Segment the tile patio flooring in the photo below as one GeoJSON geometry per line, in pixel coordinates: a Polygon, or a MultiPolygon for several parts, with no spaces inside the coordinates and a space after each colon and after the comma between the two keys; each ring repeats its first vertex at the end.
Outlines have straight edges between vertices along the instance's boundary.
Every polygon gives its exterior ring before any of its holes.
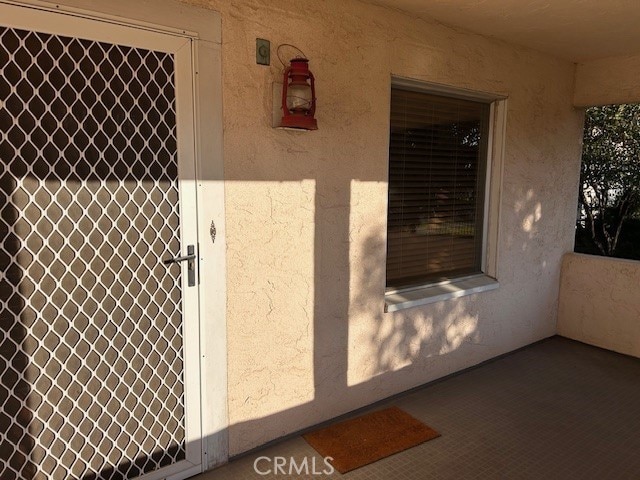
{"type": "MultiPolygon", "coordinates": [[[[260,475],[253,470],[254,460],[260,456],[294,457],[299,463],[305,456],[316,457],[320,471],[324,468],[323,461],[301,437],[292,438],[236,460],[221,468],[197,476],[192,480],[229,480],[301,478],[323,478],[351,480],[486,479],[635,479],[640,479],[640,360],[592,347],[559,337],[554,337],[497,360],[421,388],[374,407],[378,409],[390,405],[396,405],[440,432],[441,437],[343,475],[260,475]]],[[[265,469],[270,465],[262,462],[261,468],[265,469]]]]}

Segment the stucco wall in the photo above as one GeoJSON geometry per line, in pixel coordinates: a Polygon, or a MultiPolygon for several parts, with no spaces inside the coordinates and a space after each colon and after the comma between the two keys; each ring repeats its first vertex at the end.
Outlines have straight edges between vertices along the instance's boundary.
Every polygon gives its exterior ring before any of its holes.
{"type": "Polygon", "coordinates": [[[640,84],[638,80],[640,76],[640,56],[628,56],[624,57],[615,57],[602,59],[577,65],[574,104],[578,106],[588,106],[625,103],[633,103],[640,102],[640,84]]]}
{"type": "Polygon", "coordinates": [[[640,357],[640,297],[637,291],[640,280],[640,262],[637,261],[571,253],[564,257],[562,267],[558,325],[558,333],[563,336],[625,354],[640,357]]]}
{"type": "Polygon", "coordinates": [[[581,132],[581,115],[572,108],[574,65],[544,55],[406,16],[391,10],[354,1],[330,0],[303,2],[292,0],[205,0],[192,3],[220,11],[223,19],[224,150],[225,161],[228,269],[228,336],[230,452],[236,454],[293,431],[308,426],[551,335],[555,332],[561,254],[572,250],[581,132]],[[509,96],[498,261],[499,290],[390,314],[383,313],[388,151],[389,86],[391,74],[509,96]],[[282,75],[274,47],[289,42],[305,51],[317,80],[319,131],[302,133],[271,129],[271,83],[282,75]],[[255,37],[272,41],[272,67],[255,65],[255,37]]]}

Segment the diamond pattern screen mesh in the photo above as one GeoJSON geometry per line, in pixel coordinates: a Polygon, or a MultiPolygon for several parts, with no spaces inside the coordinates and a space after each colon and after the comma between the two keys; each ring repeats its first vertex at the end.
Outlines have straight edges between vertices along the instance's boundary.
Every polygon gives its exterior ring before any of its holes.
{"type": "Polygon", "coordinates": [[[5,480],[129,479],[185,459],[185,430],[180,266],[162,264],[162,259],[180,252],[174,59],[171,54],[60,36],[0,27],[0,274],[0,479],[5,480]]]}

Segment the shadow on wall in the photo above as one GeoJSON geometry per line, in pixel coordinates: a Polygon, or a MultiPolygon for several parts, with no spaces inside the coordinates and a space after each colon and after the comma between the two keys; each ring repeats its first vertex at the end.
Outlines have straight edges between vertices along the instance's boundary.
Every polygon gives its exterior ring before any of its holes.
{"type": "MultiPolygon", "coordinates": [[[[120,415],[118,406],[101,396],[108,394],[109,371],[103,365],[135,364],[137,357],[126,356],[131,339],[123,342],[121,351],[110,349],[92,365],[94,347],[87,343],[95,330],[97,343],[113,342],[118,345],[118,329],[111,316],[117,314],[119,302],[127,302],[127,292],[109,309],[106,304],[115,300],[95,284],[125,284],[129,263],[110,263],[116,278],[95,278],[91,275],[96,259],[83,254],[82,262],[86,269],[77,273],[77,282],[63,275],[64,266],[75,265],[67,246],[83,251],[86,244],[94,254],[105,246],[95,239],[96,226],[111,228],[98,204],[92,201],[84,210],[70,197],[58,222],[72,229],[59,247],[49,235],[61,228],[53,218],[41,222],[44,204],[30,223],[40,229],[37,234],[25,224],[22,232],[19,212],[14,206],[22,188],[47,188],[53,191],[62,186],[66,162],[59,162],[50,173],[23,179],[23,187],[18,187],[8,174],[3,177],[2,191],[11,201],[1,212],[5,254],[2,258],[2,331],[4,339],[0,350],[3,371],[1,420],[7,443],[1,450],[0,459],[27,480],[40,477],[44,459],[65,458],[65,468],[71,468],[68,458],[86,437],[96,438],[84,429],[91,428],[73,407],[75,402],[84,401],[102,406],[100,412],[91,413],[91,421],[110,431],[118,425],[108,422],[108,415],[120,415]],[[47,254],[62,260],[43,278],[34,277],[33,266],[48,265],[47,254]],[[46,314],[38,314],[38,297],[40,289],[51,297],[45,301],[46,314]],[[15,260],[24,253],[23,244],[36,253],[36,258],[15,260]],[[45,454],[40,446],[42,442],[54,444],[51,455],[45,454]],[[52,386],[41,370],[55,367],[59,370],[46,372],[56,380],[52,386]],[[53,426],[51,431],[45,428],[42,419],[51,416],[53,426]],[[46,319],[51,330],[48,334],[37,315],[46,319]],[[65,432],[73,423],[76,433],[67,438],[65,432]],[[74,208],[78,208],[79,219],[72,221],[74,208]],[[66,376],[72,384],[62,391],[66,376]],[[48,354],[55,355],[56,361],[46,362],[48,354]],[[74,371],[81,383],[68,375],[74,371]],[[55,440],[58,431],[65,441],[55,440]],[[79,285],[87,295],[80,297],[79,285]],[[63,298],[64,291],[76,293],[63,298]],[[95,222],[87,222],[95,215],[95,222]]],[[[384,263],[378,261],[385,251],[384,232],[374,232],[366,238],[358,274],[367,284],[358,286],[356,299],[351,299],[349,222],[350,218],[351,180],[327,172],[316,177],[314,248],[313,376],[314,384],[313,400],[262,418],[229,426],[229,435],[241,438],[249,432],[268,431],[271,439],[300,428],[352,410],[408,387],[402,383],[402,371],[413,368],[415,359],[452,352],[473,332],[458,325],[458,317],[466,308],[457,301],[438,306],[434,318],[418,318],[414,315],[383,315],[384,263]],[[349,386],[349,318],[354,313],[367,315],[374,330],[364,347],[368,380],[349,386]],[[374,306],[369,304],[370,298],[380,298],[374,306]]],[[[103,465],[101,471],[84,475],[83,480],[95,478],[125,478],[130,469],[141,470],[148,461],[161,464],[181,453],[167,450],[103,465]]],[[[96,172],[86,179],[95,184],[92,188],[73,180],[58,192],[56,202],[64,203],[66,188],[80,198],[91,189],[107,189],[110,184],[125,179],[133,185],[152,177],[135,178],[125,171],[123,179],[111,172],[102,177],[96,172]]],[[[178,247],[171,235],[160,256],[167,256],[178,247]]],[[[154,379],[143,375],[149,365],[143,362],[138,366],[147,383],[154,379]]],[[[98,441],[104,454],[108,444],[105,436],[98,441]]],[[[123,434],[134,436],[136,428],[129,425],[123,434]]],[[[10,479],[11,471],[4,469],[1,477],[10,479]]],[[[175,280],[178,272],[174,267],[168,277],[175,280]]],[[[122,240],[119,250],[131,243],[122,240]]],[[[146,213],[148,204],[141,207],[146,213]]]]}
{"type": "MultiPolygon", "coordinates": [[[[466,342],[481,343],[485,329],[496,328],[488,321],[479,322],[479,311],[466,298],[434,304],[428,308],[383,314],[385,236],[384,230],[372,228],[364,235],[357,262],[352,264],[350,226],[353,178],[339,176],[327,168],[317,169],[314,218],[313,380],[312,400],[259,418],[230,425],[228,434],[235,439],[247,439],[257,445],[299,429],[345,413],[413,386],[406,381],[431,376],[415,372],[430,368],[430,358],[451,354],[466,342]],[[365,328],[355,330],[349,322],[353,318],[365,319],[365,328]],[[265,438],[256,440],[255,432],[265,432],[265,438]],[[360,347],[354,352],[354,343],[360,347]]],[[[27,373],[31,361],[27,350],[16,350],[15,345],[27,345],[29,320],[17,314],[24,306],[6,282],[19,285],[25,275],[20,264],[3,257],[1,267],[6,272],[0,292],[3,304],[10,309],[3,312],[2,329],[5,340],[0,348],[2,361],[16,372],[15,380],[3,376],[3,396],[13,399],[2,404],[2,426],[6,426],[6,441],[14,447],[1,449],[0,461],[21,464],[24,479],[35,478],[36,467],[28,460],[34,453],[35,440],[42,432],[28,431],[34,415],[27,401],[31,387],[27,379],[36,377],[27,373]]],[[[540,203],[530,191],[522,205],[516,205],[515,213],[522,217],[522,232],[529,241],[534,241],[536,224],[543,218],[540,203]]],[[[11,235],[6,227],[16,225],[19,215],[15,208],[4,208],[2,212],[4,247],[12,258],[20,254],[20,240],[11,235]]],[[[258,182],[305,181],[309,176],[292,176],[285,162],[281,171],[244,178],[231,178],[230,181],[258,182]]],[[[104,478],[117,478],[132,465],[128,459],[103,471],[104,478]]],[[[2,183],[2,190],[11,197],[17,186],[2,183]]],[[[287,158],[293,162],[299,157],[295,152],[287,158]]],[[[380,181],[374,177],[364,181],[380,181]]],[[[527,240],[521,246],[526,251],[527,240]]],[[[521,239],[510,237],[514,243],[521,239]]],[[[56,174],[51,181],[58,182],[56,174]]]]}
{"type": "MultiPolygon", "coordinates": [[[[304,392],[306,399],[287,409],[270,400],[274,412],[231,424],[228,430],[232,443],[232,453],[255,447],[287,434],[349,412],[456,370],[487,359],[485,348],[461,356],[456,353],[467,343],[482,346],[485,338],[499,338],[506,326],[493,321],[490,311],[501,307],[483,305],[484,318],[480,319],[480,303],[469,297],[440,302],[421,309],[411,309],[389,314],[384,313],[386,234],[385,228],[363,227],[356,236],[351,225],[354,184],[385,181],[374,174],[339,176],[333,169],[323,167],[299,145],[300,150],[281,157],[278,171],[262,169],[257,175],[229,172],[228,182],[315,182],[313,303],[312,335],[313,341],[313,392],[304,392]],[[295,174],[300,158],[304,158],[306,168],[314,172],[313,176],[295,174]],[[446,361],[436,360],[448,356],[446,361]],[[466,355],[478,355],[471,359],[466,355]]],[[[532,254],[541,256],[537,267],[551,272],[545,257],[545,249],[539,244],[539,231],[543,217],[542,203],[534,191],[530,189],[516,194],[521,200],[503,213],[509,216],[508,223],[521,226],[516,232],[505,234],[510,249],[509,258],[529,262],[532,254]]],[[[250,378],[242,378],[244,383],[257,391],[263,387],[257,380],[253,385],[250,378]]],[[[506,277],[531,273],[531,267],[521,272],[504,272],[506,277]]],[[[271,375],[286,374],[287,368],[275,367],[271,375]]],[[[531,317],[525,312],[516,322],[529,322],[531,317]]],[[[273,379],[275,385],[286,385],[286,381],[273,379]]],[[[521,288],[522,281],[506,288],[521,288]]],[[[254,367],[262,372],[269,364],[254,367]]]]}
{"type": "MultiPolygon", "coordinates": [[[[371,304],[371,298],[383,298],[382,287],[385,283],[385,265],[383,255],[381,260],[381,253],[386,251],[385,232],[378,229],[369,233],[363,243],[364,260],[358,273],[359,284],[351,306],[351,314],[370,319],[371,328],[367,336],[361,337],[367,356],[360,359],[361,366],[358,370],[368,377],[395,371],[406,367],[421,368],[427,367],[427,358],[444,355],[455,351],[465,342],[478,342],[481,337],[478,322],[478,313],[464,298],[448,301],[441,301],[422,309],[410,309],[388,314],[383,313],[381,302],[371,304]]],[[[350,379],[350,384],[359,383],[358,378],[350,379]]]]}
{"type": "MultiPolygon", "coordinates": [[[[511,251],[520,253],[514,256],[508,270],[505,266],[504,271],[500,272],[505,279],[510,281],[514,276],[523,275],[531,276],[550,270],[551,266],[548,262],[547,258],[549,251],[547,245],[550,239],[540,234],[541,230],[548,231],[552,228],[559,229],[563,226],[559,224],[552,225],[556,220],[549,215],[545,215],[540,197],[542,193],[536,193],[532,188],[525,191],[518,191],[516,195],[518,199],[513,207],[513,211],[504,213],[514,215],[513,224],[521,227],[517,230],[505,232],[505,248],[511,251]],[[523,268],[525,261],[528,268],[523,268]]],[[[562,207],[547,204],[546,208],[551,211],[559,211],[562,207]]],[[[556,230],[558,239],[561,238],[562,230],[556,230]]]]}
{"type": "MultiPolygon", "coordinates": [[[[252,420],[237,422],[229,426],[229,433],[235,448],[255,447],[267,441],[346,413],[420,384],[433,375],[419,371],[429,368],[429,358],[453,353],[467,341],[479,341],[478,312],[464,299],[439,303],[423,313],[415,309],[389,314],[384,314],[386,232],[371,228],[363,240],[355,239],[360,245],[357,263],[351,257],[354,241],[350,233],[350,225],[353,178],[339,176],[329,169],[321,169],[314,179],[316,185],[314,227],[314,309],[312,322],[313,354],[313,385],[312,400],[252,420]],[[350,322],[355,318],[363,320],[356,333],[350,322]]],[[[256,181],[304,181],[289,177],[285,179],[264,176],[256,181]]],[[[262,389],[262,384],[251,385],[251,379],[243,379],[251,388],[262,389]]],[[[274,374],[287,372],[284,368],[274,369],[274,374]]],[[[228,181],[248,181],[252,179],[232,178],[228,181]]],[[[260,371],[270,366],[265,364],[255,368],[260,371]]],[[[274,382],[278,385],[286,384],[281,380],[274,382]]],[[[377,182],[381,179],[366,179],[377,182]]]]}
{"type": "MultiPolygon", "coordinates": [[[[331,172],[316,175],[314,280],[313,357],[314,390],[312,400],[262,417],[229,425],[229,431],[234,443],[250,447],[364,406],[455,370],[486,359],[482,348],[464,355],[477,355],[477,359],[455,355],[465,343],[482,346],[485,338],[499,338],[506,326],[493,321],[490,312],[500,306],[482,304],[487,313],[480,322],[480,303],[471,297],[439,302],[424,308],[407,310],[386,314],[384,308],[386,234],[385,229],[364,227],[362,237],[354,239],[350,237],[351,196],[354,182],[380,182],[379,178],[338,178],[331,172]],[[357,261],[350,257],[354,243],[358,243],[357,261]],[[256,432],[266,432],[262,441],[256,441],[256,432]],[[446,361],[435,360],[450,355],[446,361]]],[[[514,263],[509,272],[497,272],[510,283],[503,288],[521,289],[522,281],[512,282],[514,276],[531,275],[532,268],[551,274],[539,233],[543,219],[542,203],[533,189],[518,192],[519,201],[504,213],[509,223],[521,226],[516,232],[504,232],[503,243],[509,243],[509,260],[529,262],[534,255],[538,263],[524,269],[514,263]]],[[[513,322],[531,322],[529,313],[525,312],[513,322]]],[[[276,178],[260,178],[260,182],[276,178]]],[[[238,181],[251,179],[231,178],[238,181]]]]}

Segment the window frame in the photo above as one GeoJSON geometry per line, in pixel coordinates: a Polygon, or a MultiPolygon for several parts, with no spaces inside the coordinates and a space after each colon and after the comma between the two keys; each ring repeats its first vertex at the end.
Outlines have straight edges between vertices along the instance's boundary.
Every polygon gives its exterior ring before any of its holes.
{"type": "Polygon", "coordinates": [[[387,288],[385,276],[385,313],[496,289],[500,286],[497,277],[497,260],[498,228],[500,212],[500,199],[502,187],[502,173],[506,125],[507,95],[476,91],[401,77],[392,76],[389,91],[389,99],[393,88],[397,88],[452,98],[456,98],[489,104],[489,129],[488,133],[483,218],[481,273],[450,278],[446,280],[399,288],[387,288]]]}

